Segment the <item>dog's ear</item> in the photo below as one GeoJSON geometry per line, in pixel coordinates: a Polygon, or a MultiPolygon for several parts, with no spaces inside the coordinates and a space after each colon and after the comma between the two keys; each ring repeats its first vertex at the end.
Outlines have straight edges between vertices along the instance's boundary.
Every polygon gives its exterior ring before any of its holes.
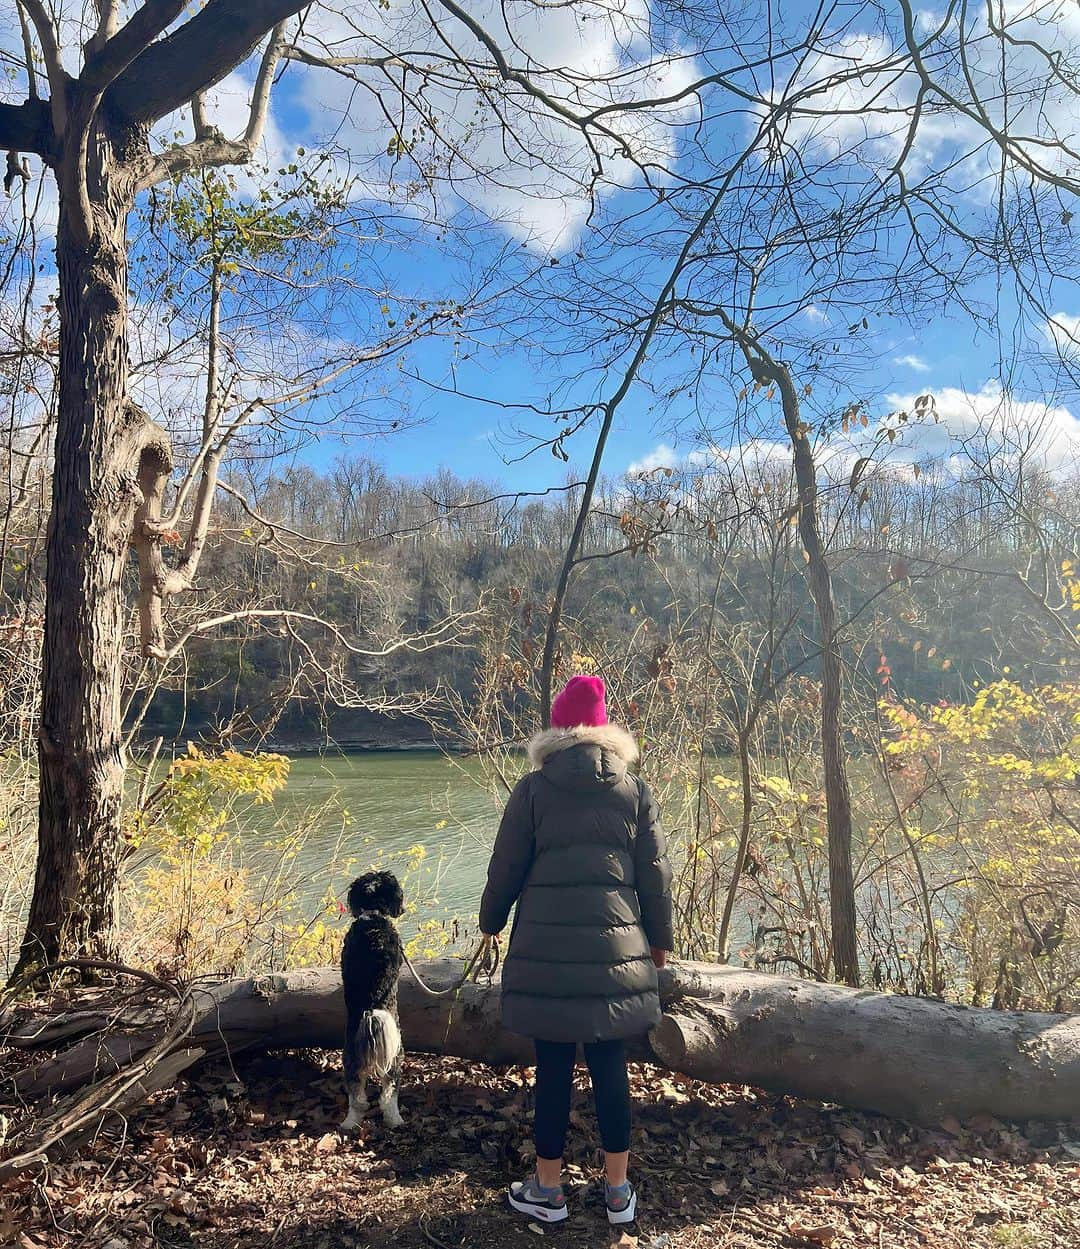
{"type": "Polygon", "coordinates": [[[367,900],[368,886],[366,877],[358,877],[352,882],[347,893],[347,907],[354,918],[365,908],[367,900]]]}
{"type": "Polygon", "coordinates": [[[391,873],[387,873],[388,881],[387,896],[388,902],[387,909],[389,914],[396,918],[401,916],[404,912],[404,900],[402,887],[396,877],[391,873]]]}

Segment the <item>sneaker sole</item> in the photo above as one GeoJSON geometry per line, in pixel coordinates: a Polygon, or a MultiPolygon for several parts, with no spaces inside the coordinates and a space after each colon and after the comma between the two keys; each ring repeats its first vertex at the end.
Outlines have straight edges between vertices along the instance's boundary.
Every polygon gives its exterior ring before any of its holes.
{"type": "Polygon", "coordinates": [[[511,1207],[518,1212],[548,1223],[554,1223],[564,1221],[568,1216],[568,1210],[565,1205],[560,1209],[538,1206],[532,1203],[516,1199],[512,1194],[508,1193],[507,1198],[511,1207]]]}
{"type": "Polygon", "coordinates": [[[636,1214],[636,1192],[632,1192],[630,1199],[627,1206],[624,1210],[616,1211],[607,1208],[607,1216],[610,1225],[618,1225],[628,1223],[634,1221],[636,1214]]]}

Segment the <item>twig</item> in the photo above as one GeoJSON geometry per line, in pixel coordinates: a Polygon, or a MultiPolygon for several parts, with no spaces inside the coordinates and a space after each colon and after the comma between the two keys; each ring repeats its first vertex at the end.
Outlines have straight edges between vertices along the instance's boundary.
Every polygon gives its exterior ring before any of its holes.
{"type": "Polygon", "coordinates": [[[13,982],[0,999],[0,1029],[5,1024],[10,1004],[23,990],[35,982],[56,972],[70,969],[110,971],[120,975],[128,975],[172,993],[179,1001],[182,997],[182,990],[175,984],[165,980],[143,969],[107,960],[81,958],[59,961],[31,971],[13,982]]]}
{"type": "Polygon", "coordinates": [[[436,1249],[450,1249],[449,1245],[434,1234],[427,1225],[428,1214],[424,1214],[420,1218],[418,1225],[424,1239],[436,1249]]]}

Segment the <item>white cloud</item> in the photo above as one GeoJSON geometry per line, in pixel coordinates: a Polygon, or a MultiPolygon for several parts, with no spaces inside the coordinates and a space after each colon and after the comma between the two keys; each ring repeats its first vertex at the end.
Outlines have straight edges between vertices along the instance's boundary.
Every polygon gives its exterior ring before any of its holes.
{"type": "Polygon", "coordinates": [[[1047,322],[1047,336],[1058,352],[1063,358],[1074,359],[1080,356],[1080,316],[1060,312],[1053,315],[1047,322]]]}
{"type": "MultiPolygon", "coordinates": [[[[1006,390],[995,380],[990,380],[974,392],[952,386],[932,391],[937,419],[909,424],[897,445],[897,455],[930,456],[943,459],[963,453],[965,445],[980,449],[996,448],[1001,455],[1008,456],[1024,452],[1030,460],[1038,459],[1051,468],[1073,461],[1080,452],[1080,422],[1068,407],[1038,399],[1024,399],[1006,390]]],[[[917,396],[913,394],[890,394],[885,398],[891,410],[913,413],[917,396]]]]}
{"type": "MultiPolygon", "coordinates": [[[[858,426],[845,438],[838,432],[816,443],[815,456],[823,482],[846,482],[857,459],[873,458],[863,477],[884,477],[911,482],[934,468],[946,476],[960,476],[975,462],[1015,460],[1022,452],[1029,467],[1039,463],[1051,471],[1080,463],[1080,421],[1068,407],[1034,398],[1022,398],[1004,389],[993,379],[974,391],[952,386],[932,391],[934,405],[931,417],[914,420],[917,393],[893,393],[883,399],[893,417],[874,420],[865,428],[858,426]],[[899,424],[894,414],[908,412],[910,420],[899,424]],[[895,441],[887,440],[885,428],[898,430],[895,441]]],[[[791,448],[787,442],[768,439],[748,439],[729,448],[714,446],[683,453],[665,441],[628,467],[628,476],[670,467],[681,474],[726,481],[736,490],[768,478],[778,483],[788,479],[791,469],[791,448]]]]}
{"type": "Polygon", "coordinates": [[[1027,159],[1052,175],[1071,177],[1080,133],[1080,104],[1067,75],[1054,71],[1054,62],[1071,62],[1080,32],[1080,4],[1049,4],[1042,0],[1005,0],[1002,12],[994,11],[995,22],[1004,23],[1004,37],[991,31],[982,11],[960,20],[942,13],[919,13],[917,20],[922,42],[921,56],[938,82],[948,81],[964,108],[925,108],[921,76],[906,50],[899,20],[875,32],[852,30],[821,42],[829,50],[803,59],[790,82],[777,88],[775,99],[798,97],[784,129],[785,140],[853,165],[890,167],[903,151],[908,171],[938,166],[950,186],[977,205],[996,183],[987,174],[986,149],[990,129],[1006,133],[1027,159]],[[986,116],[986,126],[974,119],[979,112],[986,116]]]}
{"type": "MultiPolygon", "coordinates": [[[[785,128],[785,138],[796,145],[814,147],[832,159],[850,157],[858,148],[864,160],[873,155],[887,162],[896,158],[907,142],[911,116],[920,88],[920,77],[908,59],[899,54],[887,34],[850,32],[832,41],[828,52],[805,58],[792,82],[774,93],[776,100],[802,94],[806,102],[791,109],[785,128]],[[854,66],[864,67],[856,76],[851,72],[854,66]]],[[[955,141],[958,131],[957,119],[926,112],[921,118],[911,155],[928,162],[944,143],[955,141]]]]}
{"type": "MultiPolygon", "coordinates": [[[[423,0],[406,0],[387,8],[366,10],[362,29],[348,17],[317,7],[307,18],[308,35],[341,52],[379,55],[388,49],[408,48],[415,63],[440,63],[447,68],[423,86],[423,115],[407,106],[403,112],[397,88],[373,70],[362,78],[363,85],[326,71],[305,67],[290,69],[295,100],[307,113],[308,129],[328,133],[348,156],[348,169],[361,193],[405,205],[452,207],[455,201],[438,172],[453,148],[454,194],[499,220],[512,236],[555,251],[570,247],[586,224],[596,194],[605,194],[637,181],[637,166],[622,155],[623,142],[639,159],[654,162],[654,179],[661,184],[676,159],[675,124],[689,115],[693,103],[605,115],[614,138],[594,137],[602,155],[603,175],[591,183],[592,156],[579,129],[515,87],[496,111],[467,75],[458,75],[446,64],[447,44],[473,62],[490,59],[462,24],[445,16],[434,26],[423,0]],[[396,141],[395,128],[409,152],[387,152],[396,141]],[[430,180],[416,165],[432,166],[430,180]]],[[[469,12],[497,40],[514,67],[523,67],[536,85],[579,113],[656,94],[673,94],[692,81],[695,72],[691,56],[650,57],[650,10],[645,0],[516,7],[510,28],[504,7],[495,0],[477,0],[469,12]]]]}
{"type": "MultiPolygon", "coordinates": [[[[515,86],[505,87],[475,66],[490,63],[490,55],[459,20],[418,0],[395,0],[394,5],[348,6],[318,5],[306,16],[302,43],[316,53],[377,58],[406,50],[409,62],[426,69],[423,75],[359,66],[348,75],[291,62],[274,91],[260,160],[272,169],[289,162],[296,147],[326,139],[340,155],[333,172],[349,180],[357,197],[392,203],[403,214],[438,213],[443,216],[467,201],[499,221],[511,236],[556,252],[574,245],[599,197],[639,181],[638,161],[650,163],[653,184],[662,185],[677,161],[676,131],[698,107],[693,99],[661,107],[608,113],[592,135],[603,170],[594,178],[594,155],[577,126],[515,86]],[[402,103],[402,79],[411,101],[402,103]],[[406,150],[388,150],[399,138],[406,150]]],[[[579,0],[573,5],[526,4],[507,9],[499,0],[475,0],[468,10],[532,82],[578,114],[654,96],[676,95],[698,76],[692,54],[684,50],[655,55],[650,0],[579,0]]],[[[209,119],[231,138],[242,135],[258,59],[255,55],[207,94],[209,119]]],[[[62,0],[64,47],[76,60],[87,33],[84,5],[62,0]]],[[[190,119],[183,109],[155,126],[155,139],[164,145],[191,137],[190,119]]],[[[17,61],[18,31],[12,14],[0,14],[0,37],[17,61]]],[[[23,98],[26,75],[0,81],[0,100],[23,98]]],[[[234,171],[241,193],[259,189],[258,168],[234,171]]]]}
{"type": "Polygon", "coordinates": [[[661,442],[655,448],[640,459],[632,462],[626,469],[627,475],[634,476],[655,471],[664,468],[675,468],[683,464],[683,459],[673,447],[666,443],[661,442]]]}
{"type": "Polygon", "coordinates": [[[722,469],[726,474],[746,466],[748,471],[769,464],[790,465],[791,449],[786,443],[758,438],[726,448],[715,445],[682,453],[663,441],[642,458],[630,464],[626,471],[629,477],[668,468],[691,473],[712,473],[722,469]]]}
{"type": "Polygon", "coordinates": [[[922,373],[928,372],[930,367],[922,358],[914,354],[908,354],[894,358],[894,363],[902,367],[906,367],[914,371],[922,373]]]}

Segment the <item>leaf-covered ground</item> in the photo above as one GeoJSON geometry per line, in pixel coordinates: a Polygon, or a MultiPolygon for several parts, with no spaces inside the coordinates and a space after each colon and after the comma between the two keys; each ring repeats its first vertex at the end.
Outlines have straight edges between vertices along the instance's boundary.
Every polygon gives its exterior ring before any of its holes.
{"type": "Polygon", "coordinates": [[[1080,1231],[1080,1131],[1031,1125],[1025,1134],[992,1121],[917,1130],[884,1118],[764,1095],[742,1087],[713,1088],[645,1067],[633,1069],[636,1116],[633,1169],[640,1196],[639,1221],[620,1237],[607,1227],[597,1182],[598,1156],[584,1083],[576,1098],[570,1141],[571,1218],[557,1229],[533,1226],[505,1208],[504,1186],[530,1165],[527,1086],[522,1070],[498,1071],[456,1060],[418,1056],[409,1060],[402,1104],[407,1126],[391,1134],[373,1116],[354,1139],[335,1133],[344,1102],[334,1055],[308,1054],[251,1059],[233,1069],[217,1066],[157,1100],[123,1130],[111,1130],[71,1161],[8,1182],[0,1191],[0,1241],[28,1249],[142,1249],[146,1246],[211,1249],[471,1249],[623,1246],[628,1249],[694,1249],[729,1246],[1012,1249],[1079,1249],[1080,1231]]]}

